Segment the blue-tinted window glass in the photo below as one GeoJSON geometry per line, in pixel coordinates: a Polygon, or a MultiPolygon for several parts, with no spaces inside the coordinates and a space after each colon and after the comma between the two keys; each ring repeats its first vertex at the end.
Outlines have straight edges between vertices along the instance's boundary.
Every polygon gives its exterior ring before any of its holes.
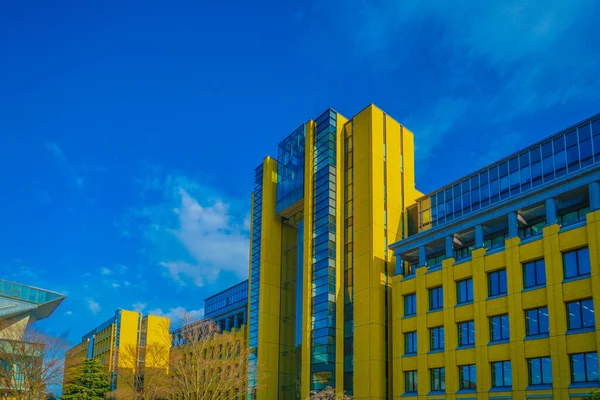
{"type": "Polygon", "coordinates": [[[457,303],[459,304],[473,301],[473,283],[471,278],[470,278],[457,282],[457,303]]]}
{"type": "Polygon", "coordinates": [[[566,174],[566,163],[564,141],[564,136],[561,135],[553,140],[554,152],[554,160],[556,178],[562,176],[566,174]]]}
{"type": "Polygon", "coordinates": [[[432,351],[435,350],[443,350],[444,348],[444,328],[442,327],[438,327],[434,328],[430,328],[430,348],[432,351]]]}
{"type": "Polygon", "coordinates": [[[405,333],[405,353],[408,354],[415,354],[417,351],[417,333],[415,332],[408,332],[410,333],[405,333]]]}
{"type": "Polygon", "coordinates": [[[540,259],[523,264],[523,270],[524,288],[526,288],[544,285],[546,284],[545,264],[544,259],[540,259]]]}
{"type": "Polygon", "coordinates": [[[506,271],[504,268],[503,270],[495,271],[488,274],[488,282],[489,296],[495,296],[505,294],[507,293],[507,282],[506,271]]]}
{"type": "Polygon", "coordinates": [[[550,140],[549,142],[542,144],[542,165],[544,178],[544,182],[550,181],[554,179],[554,166],[552,150],[552,143],[550,140]]]}
{"type": "Polygon", "coordinates": [[[528,371],[529,385],[552,385],[552,365],[550,357],[542,357],[540,358],[533,358],[527,360],[528,364],[528,371]]]}
{"type": "Polygon", "coordinates": [[[458,341],[459,346],[466,346],[475,344],[475,332],[474,321],[463,322],[458,324],[458,341]]]}
{"type": "Polygon", "coordinates": [[[479,174],[480,184],[480,190],[481,206],[484,207],[490,204],[489,201],[490,192],[489,191],[489,186],[488,173],[489,172],[485,171],[479,174]]]}
{"type": "Polygon", "coordinates": [[[465,365],[459,366],[459,389],[476,389],[476,367],[475,363],[470,365],[465,365]]]}
{"type": "Polygon", "coordinates": [[[568,330],[587,328],[595,327],[594,308],[593,299],[586,299],[567,303],[568,330]]]}
{"type": "Polygon", "coordinates": [[[429,302],[430,310],[436,310],[443,309],[443,291],[442,287],[437,287],[429,290],[429,302]]]}
{"type": "Polygon", "coordinates": [[[412,294],[404,296],[404,300],[405,316],[417,315],[416,314],[416,294],[412,294]]]}
{"type": "Polygon", "coordinates": [[[598,357],[597,352],[592,352],[588,353],[569,354],[571,374],[571,383],[586,383],[591,382],[598,383],[598,357]]]}
{"type": "Polygon", "coordinates": [[[492,362],[492,387],[512,387],[512,376],[511,361],[492,362]]]}
{"type": "Polygon", "coordinates": [[[430,373],[431,391],[445,391],[445,368],[434,368],[430,369],[430,373]]]}
{"type": "Polygon", "coordinates": [[[490,318],[490,337],[491,341],[508,340],[509,338],[509,323],[508,314],[496,316],[490,318]]]}
{"type": "Polygon", "coordinates": [[[590,264],[589,249],[586,247],[575,250],[563,253],[564,277],[566,279],[581,276],[586,276],[590,274],[590,264]]]}
{"type": "Polygon", "coordinates": [[[508,166],[508,162],[504,162],[499,165],[499,167],[500,197],[502,199],[507,198],[509,194],[509,185],[508,166]]]}
{"type": "Polygon", "coordinates": [[[593,161],[592,143],[590,127],[589,123],[578,127],[577,131],[579,140],[579,145],[581,165],[583,167],[590,165],[593,161]]]}
{"type": "Polygon", "coordinates": [[[405,392],[408,393],[417,393],[418,391],[418,378],[417,371],[415,370],[413,371],[406,371],[405,374],[405,392]]]}
{"type": "Polygon", "coordinates": [[[526,311],[526,334],[529,336],[547,334],[549,333],[549,320],[548,311],[547,307],[543,307],[526,311]]]}

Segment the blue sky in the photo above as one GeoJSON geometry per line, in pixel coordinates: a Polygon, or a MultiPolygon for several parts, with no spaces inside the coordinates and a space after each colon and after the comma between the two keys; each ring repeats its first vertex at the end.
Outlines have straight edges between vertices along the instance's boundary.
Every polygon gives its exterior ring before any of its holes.
{"type": "Polygon", "coordinates": [[[282,2],[120,2],[8,2],[0,15],[0,148],[2,229],[0,233],[0,277],[67,293],[69,297],[43,326],[54,331],[69,329],[71,341],[111,316],[118,306],[177,317],[184,309],[201,316],[204,297],[247,277],[249,193],[252,189],[253,170],[265,155],[276,155],[276,144],[301,123],[330,107],[349,117],[373,102],[415,132],[417,188],[427,192],[600,110],[600,44],[597,31],[599,7],[595,1],[467,1],[451,4],[446,1],[357,1],[323,0],[282,2]]]}

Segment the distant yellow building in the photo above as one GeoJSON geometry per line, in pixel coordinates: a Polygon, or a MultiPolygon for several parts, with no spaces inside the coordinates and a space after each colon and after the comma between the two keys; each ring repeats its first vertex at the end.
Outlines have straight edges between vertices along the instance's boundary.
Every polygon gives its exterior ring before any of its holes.
{"type": "Polygon", "coordinates": [[[170,320],[165,317],[151,315],[143,316],[138,312],[118,309],[114,316],[84,336],[81,342],[67,351],[66,356],[65,381],[68,380],[67,372],[70,366],[77,364],[86,358],[93,358],[101,360],[106,367],[111,376],[111,391],[123,390],[131,387],[131,382],[121,382],[129,374],[118,374],[117,372],[120,368],[141,371],[150,368],[157,368],[166,369],[171,342],[169,330],[170,320]],[[160,357],[155,356],[157,352],[161,352],[160,357]],[[148,353],[152,350],[152,357],[148,353]]]}

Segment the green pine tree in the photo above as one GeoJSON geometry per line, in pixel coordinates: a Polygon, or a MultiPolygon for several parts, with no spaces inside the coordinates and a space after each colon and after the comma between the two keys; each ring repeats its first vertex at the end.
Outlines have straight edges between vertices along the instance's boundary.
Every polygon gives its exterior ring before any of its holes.
{"type": "Polygon", "coordinates": [[[64,384],[62,400],[104,400],[107,394],[110,390],[110,383],[108,375],[104,366],[98,359],[85,359],[82,363],[69,369],[67,376],[69,380],[64,384]]]}

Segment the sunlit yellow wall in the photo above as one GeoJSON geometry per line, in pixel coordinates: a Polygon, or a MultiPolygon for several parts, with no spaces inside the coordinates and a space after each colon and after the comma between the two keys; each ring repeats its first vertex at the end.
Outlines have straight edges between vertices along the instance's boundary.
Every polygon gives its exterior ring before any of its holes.
{"type": "Polygon", "coordinates": [[[471,260],[457,264],[451,259],[444,260],[441,270],[428,273],[426,268],[418,268],[415,278],[403,281],[401,274],[393,278],[394,399],[413,399],[418,398],[404,396],[404,371],[418,370],[419,399],[432,398],[458,399],[475,395],[458,395],[458,365],[476,364],[477,399],[510,398],[514,399],[541,398],[569,399],[579,394],[589,393],[589,388],[568,388],[571,382],[568,354],[597,351],[600,341],[600,318],[596,313],[596,332],[565,335],[567,328],[566,302],[593,297],[596,309],[600,304],[600,211],[588,213],[586,226],[561,231],[558,224],[546,227],[542,238],[524,243],[518,237],[506,240],[504,250],[487,253],[485,249],[474,249],[471,260]],[[591,277],[564,283],[562,253],[585,246],[589,247],[591,262],[591,277]],[[548,357],[552,359],[552,389],[527,391],[528,375],[527,358],[548,357]],[[525,310],[544,306],[548,307],[550,337],[526,341],[525,310]],[[512,363],[512,391],[488,393],[491,387],[491,362],[508,360],[512,363]],[[523,291],[523,263],[545,258],[546,286],[535,290],[523,291]],[[510,343],[488,346],[490,339],[489,316],[509,314],[510,343]],[[488,300],[487,273],[503,268],[507,270],[508,295],[488,300]],[[456,350],[458,343],[457,323],[474,319],[475,329],[475,348],[456,350]],[[430,389],[429,368],[446,367],[446,394],[442,396],[426,396],[430,389]],[[469,277],[473,279],[474,303],[456,307],[456,282],[469,277]],[[445,352],[429,354],[429,328],[443,325],[445,330],[445,352]],[[428,289],[441,285],[444,289],[444,307],[442,311],[428,312],[428,289]],[[404,333],[417,330],[418,354],[413,357],[404,357],[404,333]],[[417,292],[417,316],[404,319],[403,296],[417,292]]]}
{"type": "Polygon", "coordinates": [[[263,373],[258,376],[258,399],[276,399],[278,394],[279,334],[280,302],[281,262],[281,218],[276,213],[277,173],[277,162],[268,156],[264,162],[263,187],[262,222],[260,268],[260,286],[259,319],[258,354],[258,364],[263,373]]]}
{"type": "Polygon", "coordinates": [[[393,267],[393,256],[386,246],[401,237],[404,205],[415,198],[412,137],[401,125],[372,104],[353,118],[354,128],[354,286],[355,297],[354,302],[354,397],[358,399],[383,399],[392,388],[394,381],[385,378],[392,372],[392,353],[391,326],[392,304],[388,298],[388,323],[386,329],[386,303],[388,279],[393,267]],[[388,339],[386,354],[386,334],[388,339]]]}
{"type": "Polygon", "coordinates": [[[170,322],[169,318],[159,316],[149,315],[143,318],[146,320],[146,348],[149,349],[153,347],[164,353],[162,358],[158,359],[151,357],[146,357],[144,366],[148,368],[165,368],[166,365],[163,360],[169,360],[169,353],[172,341],[171,340],[171,336],[169,330],[170,326],[170,322]]]}

